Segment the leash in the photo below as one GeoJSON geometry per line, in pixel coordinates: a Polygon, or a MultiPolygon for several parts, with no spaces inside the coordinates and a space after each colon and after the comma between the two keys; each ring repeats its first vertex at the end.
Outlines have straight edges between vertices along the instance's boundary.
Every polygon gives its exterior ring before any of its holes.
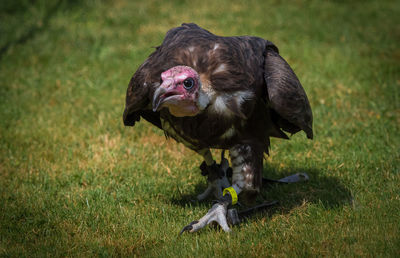
{"type": "MultiPolygon", "coordinates": [[[[273,200],[275,201],[266,202],[249,208],[244,210],[239,211],[235,208],[228,209],[227,213],[227,217],[228,223],[232,225],[236,225],[242,222],[242,221],[258,212],[260,212],[267,209],[279,204],[278,200],[273,200]]],[[[285,184],[301,182],[308,181],[310,177],[305,173],[298,173],[276,180],[274,179],[262,178],[263,184],[285,184]]]]}

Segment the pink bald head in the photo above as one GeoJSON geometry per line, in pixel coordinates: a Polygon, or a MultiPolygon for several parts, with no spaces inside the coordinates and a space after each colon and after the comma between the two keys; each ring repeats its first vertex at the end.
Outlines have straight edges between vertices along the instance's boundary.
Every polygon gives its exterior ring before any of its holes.
{"type": "Polygon", "coordinates": [[[190,78],[194,78],[199,79],[198,73],[195,70],[188,66],[175,66],[166,71],[162,73],[161,74],[161,78],[163,81],[170,79],[174,79],[175,81],[175,83],[183,82],[185,79],[190,78]]]}
{"type": "Polygon", "coordinates": [[[186,66],[175,66],[162,73],[161,74],[162,83],[156,91],[155,91],[153,99],[153,111],[157,111],[164,107],[167,107],[172,115],[179,117],[188,116],[196,116],[200,111],[197,103],[199,94],[200,84],[200,79],[198,73],[193,68],[186,66]]]}

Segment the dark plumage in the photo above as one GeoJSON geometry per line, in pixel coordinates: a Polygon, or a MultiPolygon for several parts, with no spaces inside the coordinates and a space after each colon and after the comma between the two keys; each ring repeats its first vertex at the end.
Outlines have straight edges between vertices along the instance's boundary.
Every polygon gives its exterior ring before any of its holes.
{"type": "Polygon", "coordinates": [[[234,37],[219,37],[193,24],[183,24],[168,31],[164,40],[139,68],[133,76],[128,86],[123,120],[125,125],[134,126],[142,117],[165,132],[169,136],[182,143],[205,157],[206,162],[210,166],[209,148],[230,149],[233,172],[232,185],[237,185],[240,191],[258,190],[261,185],[261,180],[263,153],[268,153],[269,137],[289,138],[283,131],[293,134],[303,129],[309,139],[313,137],[312,124],[312,112],[306,95],[297,77],[285,60],[279,54],[278,48],[272,43],[261,38],[248,36],[234,37]]]}

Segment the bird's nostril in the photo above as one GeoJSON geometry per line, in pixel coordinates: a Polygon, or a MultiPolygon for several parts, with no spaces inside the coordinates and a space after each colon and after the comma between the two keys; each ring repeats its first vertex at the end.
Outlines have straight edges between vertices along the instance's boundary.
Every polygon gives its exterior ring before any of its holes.
{"type": "Polygon", "coordinates": [[[170,92],[165,93],[163,96],[164,99],[171,96],[176,95],[176,93],[170,91],[170,92]]]}

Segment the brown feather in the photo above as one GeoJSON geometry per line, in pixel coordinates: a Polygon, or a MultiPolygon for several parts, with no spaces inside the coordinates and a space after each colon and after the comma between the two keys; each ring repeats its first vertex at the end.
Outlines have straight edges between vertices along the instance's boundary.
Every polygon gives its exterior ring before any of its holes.
{"type": "Polygon", "coordinates": [[[175,134],[180,136],[172,137],[180,141],[185,141],[190,148],[197,150],[207,148],[219,148],[228,149],[239,143],[262,144],[264,151],[268,151],[269,137],[288,138],[280,129],[293,133],[303,129],[312,139],[312,116],[308,101],[303,89],[297,78],[286,62],[279,56],[277,47],[268,41],[257,37],[219,37],[205,30],[194,24],[184,24],[168,31],[162,43],[137,70],[128,86],[126,98],[126,106],[123,117],[125,125],[133,125],[142,117],[162,129],[162,121],[168,121],[175,134]],[[160,73],[179,65],[191,66],[199,73],[204,91],[212,98],[209,107],[197,116],[191,117],[174,117],[168,111],[164,109],[156,113],[151,113],[149,104],[156,88],[160,83],[160,73]],[[219,96],[227,109],[213,109],[213,105],[219,96]],[[235,128],[235,134],[227,138],[220,138],[231,127],[235,128]]]}

